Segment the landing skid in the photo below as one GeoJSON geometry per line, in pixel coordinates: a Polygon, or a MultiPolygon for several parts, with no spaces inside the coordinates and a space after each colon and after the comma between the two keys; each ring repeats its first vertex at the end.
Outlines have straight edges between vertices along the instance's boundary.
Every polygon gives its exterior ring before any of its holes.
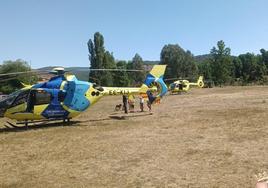
{"type": "Polygon", "coordinates": [[[28,125],[35,125],[37,123],[44,123],[49,122],[58,121],[62,120],[64,124],[65,123],[70,123],[71,118],[64,119],[60,118],[52,118],[54,119],[49,119],[43,120],[37,121],[39,120],[33,121],[34,120],[30,121],[20,121],[16,122],[16,125],[15,124],[8,121],[7,120],[6,124],[4,124],[5,127],[9,129],[14,128],[24,128],[28,129],[28,125]],[[26,125],[24,126],[17,126],[18,125],[26,125]]]}
{"type": "Polygon", "coordinates": [[[6,123],[10,126],[14,128],[21,128],[17,126],[12,123],[7,121],[6,123]]]}
{"type": "MultiPolygon", "coordinates": [[[[5,127],[9,129],[15,128],[16,129],[20,129],[25,127],[18,126],[13,123],[12,123],[8,121],[7,120],[6,124],[4,124],[5,127]]],[[[25,124],[25,125],[28,130],[28,123],[25,124]]],[[[16,124],[18,124],[17,122],[16,124]]]]}

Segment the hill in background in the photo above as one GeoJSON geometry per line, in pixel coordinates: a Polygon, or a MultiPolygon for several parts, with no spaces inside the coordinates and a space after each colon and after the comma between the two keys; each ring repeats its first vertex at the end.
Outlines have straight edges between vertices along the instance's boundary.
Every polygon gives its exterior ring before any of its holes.
{"type": "MultiPolygon", "coordinates": [[[[72,72],[78,79],[84,81],[88,81],[89,69],[89,67],[66,67],[65,70],[68,71],[72,72]]],[[[161,62],[156,60],[155,61],[145,60],[144,63],[145,64],[144,68],[146,71],[150,71],[153,65],[159,64],[161,62]]],[[[198,63],[199,63],[210,58],[211,56],[210,54],[206,54],[204,55],[198,55],[194,57],[195,61],[198,63]]],[[[58,67],[62,67],[60,66],[50,66],[46,67],[43,67],[36,70],[47,72],[51,71],[53,68],[58,67]]]]}

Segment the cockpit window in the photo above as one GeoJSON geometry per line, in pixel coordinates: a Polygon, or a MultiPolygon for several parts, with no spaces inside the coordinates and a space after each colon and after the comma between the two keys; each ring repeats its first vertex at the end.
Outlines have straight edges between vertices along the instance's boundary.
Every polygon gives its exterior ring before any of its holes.
{"type": "Polygon", "coordinates": [[[15,92],[14,92],[7,96],[7,98],[3,100],[6,102],[6,104],[11,105],[12,103],[18,95],[20,92],[21,91],[17,91],[15,92]]]}
{"type": "Polygon", "coordinates": [[[30,92],[28,91],[30,90],[17,90],[19,91],[14,92],[7,96],[8,97],[1,102],[3,102],[7,105],[9,106],[14,103],[15,100],[18,96],[26,91],[30,92]]]}
{"type": "Polygon", "coordinates": [[[51,100],[51,94],[45,91],[37,91],[35,94],[35,102],[34,104],[36,105],[49,104],[51,100]]]}
{"type": "Polygon", "coordinates": [[[8,96],[7,98],[3,100],[8,106],[12,104],[16,97],[17,96],[8,96]]]}

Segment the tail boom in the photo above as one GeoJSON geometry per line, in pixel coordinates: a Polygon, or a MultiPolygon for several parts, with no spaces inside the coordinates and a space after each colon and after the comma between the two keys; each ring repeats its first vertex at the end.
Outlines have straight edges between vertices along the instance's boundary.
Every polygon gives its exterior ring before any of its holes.
{"type": "Polygon", "coordinates": [[[161,97],[165,95],[167,92],[167,87],[163,80],[164,73],[166,68],[166,65],[155,65],[147,76],[144,82],[141,87],[103,87],[104,91],[103,94],[106,95],[116,95],[129,94],[133,94],[146,93],[148,90],[155,91],[155,89],[158,93],[157,97],[161,97]]]}

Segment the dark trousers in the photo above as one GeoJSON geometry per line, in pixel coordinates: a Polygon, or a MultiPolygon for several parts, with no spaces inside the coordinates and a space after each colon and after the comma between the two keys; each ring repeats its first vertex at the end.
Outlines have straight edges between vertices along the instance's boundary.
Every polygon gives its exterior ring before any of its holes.
{"type": "Polygon", "coordinates": [[[124,102],[123,105],[125,113],[128,113],[127,104],[127,102],[124,102]]]}

